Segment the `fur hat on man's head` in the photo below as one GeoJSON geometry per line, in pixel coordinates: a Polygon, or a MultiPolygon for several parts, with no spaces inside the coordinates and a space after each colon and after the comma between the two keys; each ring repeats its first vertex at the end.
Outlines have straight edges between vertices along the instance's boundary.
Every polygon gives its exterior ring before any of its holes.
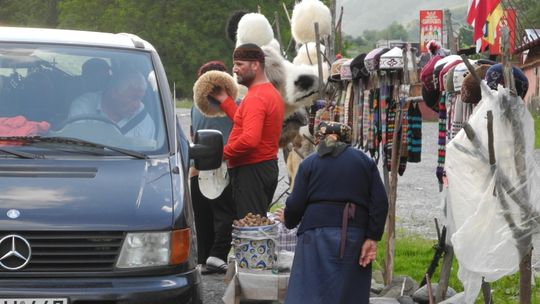
{"type": "Polygon", "coordinates": [[[226,35],[229,40],[234,43],[236,43],[237,36],[238,24],[240,20],[244,15],[248,13],[248,11],[240,10],[233,12],[233,13],[229,18],[227,21],[226,28],[226,35]]]}
{"type": "Polygon", "coordinates": [[[226,115],[221,109],[218,101],[214,100],[209,96],[216,86],[224,88],[228,95],[231,96],[234,101],[237,97],[238,89],[236,82],[231,75],[225,72],[217,70],[211,70],[201,75],[195,83],[193,89],[193,97],[195,105],[206,117],[222,117],[226,115]]]}
{"type": "Polygon", "coordinates": [[[261,14],[257,13],[248,13],[243,16],[238,23],[236,46],[244,44],[251,43],[261,46],[268,44],[274,39],[274,34],[271,26],[269,22],[265,16],[261,14]]]}
{"type": "Polygon", "coordinates": [[[314,23],[318,21],[320,38],[331,34],[331,13],[329,9],[325,4],[318,0],[303,0],[295,5],[292,15],[291,20],[292,35],[296,42],[301,43],[316,41],[316,37],[314,27],[314,23]]]}

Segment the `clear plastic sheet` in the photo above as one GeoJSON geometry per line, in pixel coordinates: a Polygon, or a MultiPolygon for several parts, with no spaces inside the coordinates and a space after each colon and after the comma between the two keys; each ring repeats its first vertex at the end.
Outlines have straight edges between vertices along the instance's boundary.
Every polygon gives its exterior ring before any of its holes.
{"type": "Polygon", "coordinates": [[[482,278],[489,283],[517,272],[522,257],[530,251],[531,237],[540,232],[540,173],[534,158],[534,123],[521,98],[512,96],[499,85],[498,91],[493,91],[482,81],[482,99],[469,119],[468,124],[447,145],[446,163],[445,167],[448,180],[446,213],[451,240],[459,266],[458,276],[465,288],[464,302],[473,304],[481,288],[482,278]],[[488,110],[493,114],[493,146],[495,164],[491,166],[488,145],[488,110]]]}

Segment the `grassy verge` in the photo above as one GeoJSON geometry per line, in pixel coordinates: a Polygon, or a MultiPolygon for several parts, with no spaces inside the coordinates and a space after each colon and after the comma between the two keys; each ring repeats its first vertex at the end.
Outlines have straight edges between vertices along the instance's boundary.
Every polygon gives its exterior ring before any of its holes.
{"type": "MultiPolygon", "coordinates": [[[[395,245],[394,270],[394,277],[402,275],[410,276],[420,283],[433,257],[435,241],[425,239],[419,236],[409,235],[402,235],[398,234],[395,245]]],[[[493,299],[495,303],[519,303],[519,274],[505,277],[491,284],[493,299]]],[[[458,267],[456,259],[454,259],[451,275],[448,285],[458,292],[463,291],[463,287],[457,276],[458,267]]],[[[379,244],[379,248],[374,269],[384,269],[385,242],[384,239],[379,244]]],[[[540,303],[540,278],[536,278],[535,282],[535,286],[532,286],[532,303],[540,303]]],[[[439,278],[439,273],[442,261],[441,259],[431,281],[438,282],[439,278]]],[[[484,302],[481,292],[475,302],[479,304],[484,302]]]]}
{"type": "Polygon", "coordinates": [[[176,108],[180,108],[189,109],[192,107],[193,103],[191,100],[186,99],[178,100],[177,98],[175,105],[176,103],[176,108]]]}

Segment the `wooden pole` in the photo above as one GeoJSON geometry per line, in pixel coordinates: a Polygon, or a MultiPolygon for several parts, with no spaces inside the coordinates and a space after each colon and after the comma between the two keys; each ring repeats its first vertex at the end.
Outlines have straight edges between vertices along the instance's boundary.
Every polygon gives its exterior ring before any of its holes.
{"type": "Polygon", "coordinates": [[[316,44],[317,60],[318,60],[317,64],[318,68],[319,88],[319,98],[322,100],[324,96],[323,93],[324,87],[323,78],[322,63],[322,59],[320,49],[320,43],[319,26],[318,22],[315,22],[314,24],[316,40],[316,44]]]}
{"type": "Polygon", "coordinates": [[[280,47],[280,52],[282,56],[283,54],[283,49],[281,35],[279,19],[279,15],[277,11],[274,12],[275,17],[276,35],[276,37],[280,47]]]}
{"type": "MultiPolygon", "coordinates": [[[[333,61],[335,57],[335,34],[332,30],[328,39],[328,45],[325,46],[327,51],[326,50],[327,56],[328,58],[333,61]]],[[[335,29],[336,21],[336,0],[331,0],[330,2],[331,22],[331,29],[335,29]]]]}
{"type": "Polygon", "coordinates": [[[447,9],[445,10],[444,11],[444,15],[446,20],[447,36],[447,41],[448,47],[450,50],[452,55],[457,53],[457,49],[456,40],[453,34],[453,29],[451,17],[451,11],[447,9]]]}
{"type": "MultiPolygon", "coordinates": [[[[532,252],[532,239],[530,234],[528,234],[519,241],[519,246],[526,251],[519,265],[520,283],[520,290],[519,294],[520,304],[530,304],[531,302],[532,264],[531,260],[532,252]]],[[[509,51],[508,47],[510,42],[509,39],[510,36],[508,27],[504,26],[501,29],[501,35],[502,61],[505,84],[506,87],[512,95],[517,96],[516,91],[512,67],[509,58],[509,51]]],[[[520,164],[516,163],[516,167],[524,167],[524,164],[520,164]]],[[[518,171],[518,175],[525,174],[518,171]]]]}

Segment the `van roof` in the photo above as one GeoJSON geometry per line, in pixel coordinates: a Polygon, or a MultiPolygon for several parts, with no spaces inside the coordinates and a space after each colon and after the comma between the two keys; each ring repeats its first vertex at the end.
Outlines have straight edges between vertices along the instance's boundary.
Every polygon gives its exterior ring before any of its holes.
{"type": "Polygon", "coordinates": [[[100,46],[129,48],[133,48],[155,50],[151,44],[137,36],[133,34],[125,33],[119,33],[115,34],[111,33],[72,30],[56,29],[34,28],[14,27],[0,27],[0,42],[25,42],[63,44],[100,46]]]}

